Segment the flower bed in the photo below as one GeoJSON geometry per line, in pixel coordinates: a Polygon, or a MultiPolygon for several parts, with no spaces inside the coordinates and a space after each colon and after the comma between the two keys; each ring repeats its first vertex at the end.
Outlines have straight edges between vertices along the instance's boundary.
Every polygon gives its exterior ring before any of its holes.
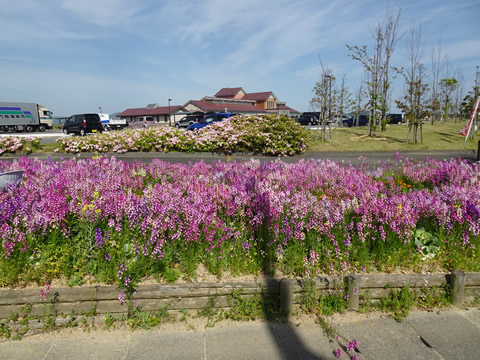
{"type": "Polygon", "coordinates": [[[64,162],[39,161],[23,158],[12,163],[0,160],[0,172],[24,169],[24,179],[20,185],[0,194],[0,255],[0,286],[15,285],[31,281],[42,282],[64,277],[70,285],[79,285],[87,279],[100,282],[117,282],[128,292],[142,277],[151,276],[160,281],[174,282],[182,275],[193,278],[200,263],[213,275],[228,271],[234,274],[256,273],[274,268],[284,273],[309,277],[315,274],[410,270],[460,270],[479,271],[480,195],[480,165],[454,161],[433,161],[414,163],[406,159],[370,170],[367,165],[357,167],[340,165],[329,161],[303,161],[293,164],[279,162],[262,164],[257,161],[184,165],[155,160],[150,164],[122,162],[112,157],[64,162]]]}
{"type": "Polygon", "coordinates": [[[40,140],[38,137],[32,136],[24,138],[20,138],[13,136],[8,136],[6,137],[0,137],[0,155],[7,153],[17,153],[19,152],[30,153],[36,149],[40,145],[40,140]]]}
{"type": "Polygon", "coordinates": [[[110,152],[123,153],[133,151],[155,151],[168,152],[172,151],[187,152],[219,152],[223,153],[248,152],[269,155],[279,155],[283,156],[303,153],[306,148],[306,140],[308,136],[304,129],[293,120],[287,117],[274,115],[256,116],[237,116],[211,125],[197,131],[182,131],[168,127],[154,127],[147,129],[133,130],[129,129],[121,132],[111,132],[85,137],[70,137],[57,140],[64,152],[110,152]]]}

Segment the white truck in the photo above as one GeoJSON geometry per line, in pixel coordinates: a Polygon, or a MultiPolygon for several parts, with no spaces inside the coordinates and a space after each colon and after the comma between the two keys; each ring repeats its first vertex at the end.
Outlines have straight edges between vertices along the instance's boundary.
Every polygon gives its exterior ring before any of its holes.
{"type": "Polygon", "coordinates": [[[101,120],[103,127],[104,131],[115,130],[120,130],[128,126],[126,119],[111,119],[108,114],[100,114],[101,113],[98,114],[101,120]]]}
{"type": "Polygon", "coordinates": [[[52,115],[53,113],[43,106],[35,103],[11,102],[0,102],[0,131],[8,132],[9,131],[23,131],[32,132],[37,130],[42,132],[53,127],[53,122],[52,115]]]}

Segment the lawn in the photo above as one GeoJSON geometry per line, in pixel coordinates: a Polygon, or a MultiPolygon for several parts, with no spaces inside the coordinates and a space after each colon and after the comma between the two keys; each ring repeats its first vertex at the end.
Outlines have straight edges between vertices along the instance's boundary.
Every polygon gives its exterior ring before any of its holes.
{"type": "Polygon", "coordinates": [[[408,131],[408,125],[392,125],[388,126],[386,131],[382,131],[378,130],[375,137],[367,137],[367,127],[343,128],[332,128],[331,132],[332,136],[332,141],[323,142],[315,138],[321,139],[320,131],[317,138],[317,130],[311,130],[311,140],[308,146],[308,150],[313,151],[394,151],[417,150],[425,151],[434,150],[477,150],[478,143],[478,139],[465,141],[464,137],[458,133],[464,126],[465,122],[454,123],[453,121],[445,123],[436,123],[432,125],[429,123],[423,125],[423,143],[413,144],[413,134],[411,133],[409,139],[409,144],[405,142],[408,131]]]}

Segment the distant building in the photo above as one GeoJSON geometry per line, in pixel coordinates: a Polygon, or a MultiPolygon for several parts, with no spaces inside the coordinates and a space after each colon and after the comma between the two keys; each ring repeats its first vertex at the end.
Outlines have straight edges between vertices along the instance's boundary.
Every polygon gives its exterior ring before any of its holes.
{"type": "Polygon", "coordinates": [[[172,123],[178,120],[187,113],[192,112],[201,112],[205,113],[218,112],[233,112],[246,115],[251,114],[275,114],[284,115],[292,117],[298,117],[301,113],[287,106],[285,102],[279,101],[272,91],[251,93],[247,93],[240,87],[235,88],[223,88],[217,92],[214,96],[206,96],[199,100],[190,100],[183,105],[160,106],[157,104],[150,104],[143,108],[138,108],[128,109],[116,115],[121,118],[125,118],[129,121],[138,116],[153,116],[156,122],[163,123],[168,123],[169,117],[172,123]]]}
{"type": "MultiPolygon", "coordinates": [[[[180,110],[181,109],[181,105],[160,106],[157,104],[149,104],[144,108],[134,108],[128,109],[122,112],[115,115],[120,118],[125,118],[128,122],[132,121],[135,117],[146,116],[152,116],[157,123],[169,123],[169,115],[180,110]]],[[[173,117],[171,120],[173,121],[173,117]]]]}
{"type": "Polygon", "coordinates": [[[182,106],[184,111],[225,112],[235,112],[241,114],[259,114],[272,113],[290,116],[297,116],[301,114],[297,111],[287,106],[285,102],[280,102],[272,91],[249,93],[245,92],[243,88],[239,87],[235,88],[223,88],[216,93],[213,97],[209,96],[205,96],[200,100],[191,100],[182,106]]]}

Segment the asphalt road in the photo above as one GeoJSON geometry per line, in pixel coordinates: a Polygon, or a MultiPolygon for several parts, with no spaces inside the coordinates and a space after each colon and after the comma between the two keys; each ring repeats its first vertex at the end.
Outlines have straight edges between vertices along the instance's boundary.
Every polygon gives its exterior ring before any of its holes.
{"type": "MultiPolygon", "coordinates": [[[[283,162],[292,163],[302,160],[323,159],[346,164],[359,165],[362,161],[366,161],[369,165],[373,165],[394,160],[394,156],[408,157],[415,160],[424,160],[428,158],[439,160],[450,159],[460,159],[472,162],[477,160],[477,152],[472,150],[468,151],[399,151],[398,153],[391,151],[380,152],[374,151],[358,152],[352,151],[338,152],[308,152],[302,155],[290,157],[273,157],[250,154],[243,154],[223,155],[207,153],[197,153],[191,154],[171,152],[172,153],[160,153],[156,152],[148,153],[104,154],[85,153],[77,154],[37,153],[29,155],[29,157],[41,160],[46,159],[57,161],[74,157],[77,158],[90,158],[94,156],[103,155],[114,156],[118,159],[120,159],[130,162],[138,161],[149,162],[155,159],[159,159],[174,163],[185,163],[202,161],[206,163],[210,163],[216,161],[247,161],[253,158],[262,161],[275,161],[280,158],[283,162]]],[[[15,134],[15,136],[24,137],[33,135],[40,136],[42,143],[55,143],[57,138],[66,136],[59,130],[53,130],[43,133],[37,133],[15,134]]],[[[15,159],[24,155],[14,154],[5,154],[0,156],[0,160],[8,160],[15,159]]],[[[0,136],[10,136],[13,134],[8,134],[2,133],[0,136]]]]}

